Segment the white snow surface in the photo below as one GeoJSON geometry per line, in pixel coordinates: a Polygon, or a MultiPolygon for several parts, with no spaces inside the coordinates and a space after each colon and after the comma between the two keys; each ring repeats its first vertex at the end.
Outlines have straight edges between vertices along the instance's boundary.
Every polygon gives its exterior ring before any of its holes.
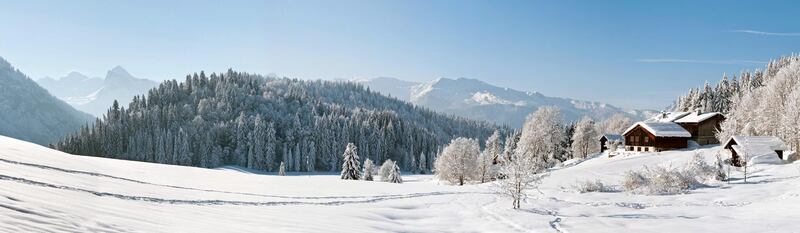
{"type": "Polygon", "coordinates": [[[0,232],[791,232],[800,229],[800,172],[797,164],[754,164],[747,184],[737,179],[728,184],[720,182],[680,195],[645,196],[620,192],[578,193],[571,187],[578,182],[597,179],[609,185],[618,185],[624,171],[648,166],[665,165],[682,166],[697,152],[711,161],[720,147],[706,147],[693,151],[685,150],[654,153],[634,153],[607,158],[603,153],[583,161],[574,160],[551,171],[538,190],[528,190],[533,197],[523,202],[521,210],[511,210],[510,199],[494,194],[490,184],[455,186],[440,184],[430,175],[405,175],[403,184],[340,180],[336,174],[292,174],[285,176],[254,172],[234,167],[207,169],[155,164],[71,155],[7,137],[0,137],[0,232]]]}
{"type": "Polygon", "coordinates": [[[654,115],[650,118],[644,121],[647,122],[674,122],[679,119],[690,114],[690,112],[663,112],[654,115]]]}
{"type": "Polygon", "coordinates": [[[629,128],[624,131],[623,135],[627,134],[631,130],[637,126],[641,126],[654,135],[658,137],[691,137],[691,134],[678,124],[670,122],[639,122],[629,127],[629,128]]]}

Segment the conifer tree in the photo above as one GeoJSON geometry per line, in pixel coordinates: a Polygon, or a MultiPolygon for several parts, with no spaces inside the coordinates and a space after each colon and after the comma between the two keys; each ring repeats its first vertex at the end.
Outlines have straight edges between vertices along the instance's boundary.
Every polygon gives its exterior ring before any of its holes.
{"type": "Polygon", "coordinates": [[[348,180],[358,180],[361,176],[360,171],[361,169],[358,155],[356,146],[352,143],[348,143],[346,147],[345,151],[343,155],[344,159],[342,166],[341,179],[348,180]]]}

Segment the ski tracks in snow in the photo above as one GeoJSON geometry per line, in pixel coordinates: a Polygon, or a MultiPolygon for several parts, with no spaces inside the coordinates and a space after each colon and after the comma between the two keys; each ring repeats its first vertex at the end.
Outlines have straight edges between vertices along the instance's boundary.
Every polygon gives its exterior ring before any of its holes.
{"type": "MultiPolygon", "coordinates": [[[[290,199],[313,200],[338,199],[401,199],[416,195],[426,196],[435,195],[464,194],[473,193],[471,192],[441,192],[421,193],[399,194],[394,194],[367,196],[310,196],[296,196],[276,195],[240,192],[205,189],[155,183],[133,179],[110,175],[101,173],[84,171],[67,169],[37,164],[14,161],[0,158],[0,162],[23,166],[25,166],[48,170],[74,174],[105,178],[135,183],[155,186],[176,189],[227,194],[231,194],[247,196],[252,196],[273,198],[290,199]]],[[[6,179],[10,181],[15,179],[6,179]]]]}

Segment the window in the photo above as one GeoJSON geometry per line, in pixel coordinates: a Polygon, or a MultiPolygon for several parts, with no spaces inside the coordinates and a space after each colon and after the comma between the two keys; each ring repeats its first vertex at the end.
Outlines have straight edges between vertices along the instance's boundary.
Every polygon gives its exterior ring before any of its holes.
{"type": "Polygon", "coordinates": [[[644,143],[648,143],[649,142],[649,138],[647,137],[644,138],[644,143]]]}

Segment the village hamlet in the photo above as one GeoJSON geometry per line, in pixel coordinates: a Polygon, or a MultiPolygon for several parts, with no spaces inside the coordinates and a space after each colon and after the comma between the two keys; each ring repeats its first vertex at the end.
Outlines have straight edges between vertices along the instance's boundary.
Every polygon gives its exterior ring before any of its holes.
{"type": "MultiPolygon", "coordinates": [[[[700,145],[717,144],[719,143],[715,135],[719,128],[721,122],[726,119],[720,112],[712,112],[704,113],[698,110],[693,112],[664,112],[642,122],[637,122],[626,130],[622,135],[625,143],[625,151],[659,151],[686,148],[694,144],[700,145]]],[[[601,146],[604,144],[601,137],[601,146]]]]}

